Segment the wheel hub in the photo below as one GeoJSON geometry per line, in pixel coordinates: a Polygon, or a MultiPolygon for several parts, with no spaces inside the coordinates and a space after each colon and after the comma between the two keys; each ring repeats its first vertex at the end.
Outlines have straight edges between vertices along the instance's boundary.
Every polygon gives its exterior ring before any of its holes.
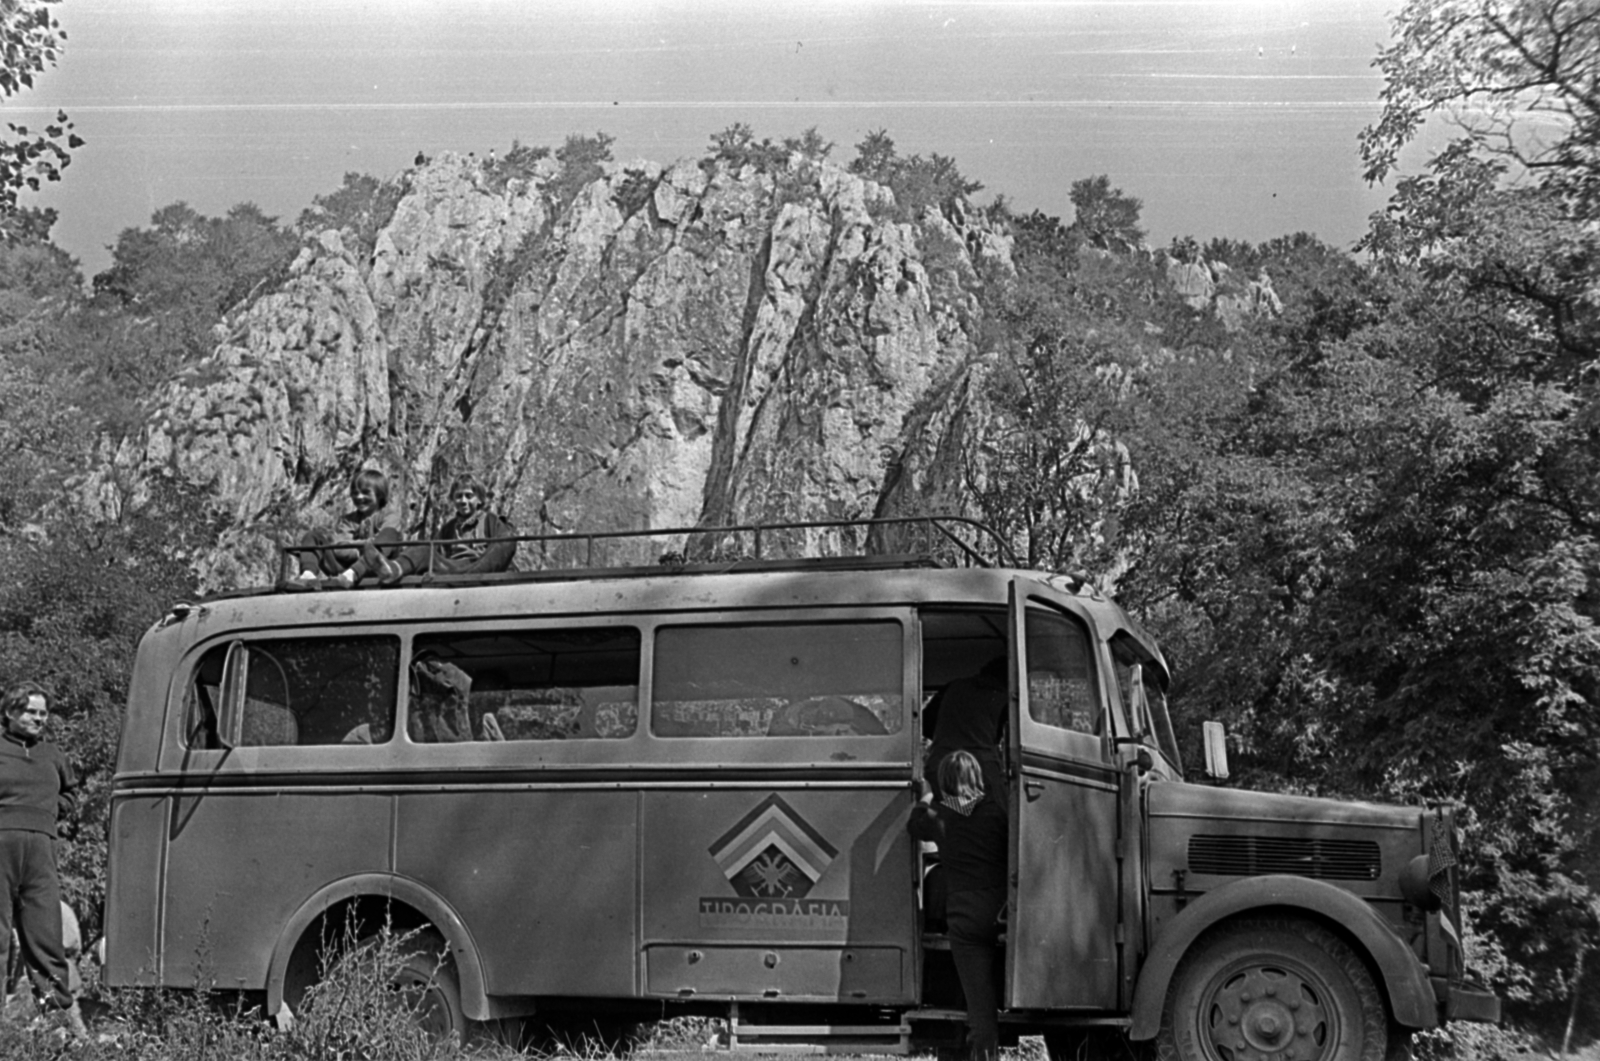
{"type": "Polygon", "coordinates": [[[1235,973],[1216,988],[1211,1001],[1209,1031],[1213,1054],[1229,1061],[1318,1061],[1330,1043],[1328,1015],[1317,996],[1301,979],[1283,968],[1256,966],[1235,973]]]}

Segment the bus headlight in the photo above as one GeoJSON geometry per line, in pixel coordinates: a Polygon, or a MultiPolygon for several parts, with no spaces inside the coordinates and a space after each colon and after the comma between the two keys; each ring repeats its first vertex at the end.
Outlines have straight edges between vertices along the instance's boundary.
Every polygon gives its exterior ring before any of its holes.
{"type": "Polygon", "coordinates": [[[1442,905],[1441,897],[1431,888],[1430,855],[1422,854],[1416,856],[1408,862],[1399,875],[1399,887],[1404,900],[1427,912],[1438,911],[1442,905]]]}

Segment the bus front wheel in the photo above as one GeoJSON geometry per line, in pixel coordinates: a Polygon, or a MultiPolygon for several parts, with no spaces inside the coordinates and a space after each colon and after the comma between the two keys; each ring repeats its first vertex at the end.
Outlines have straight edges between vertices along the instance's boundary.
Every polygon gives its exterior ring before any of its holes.
{"type": "Polygon", "coordinates": [[[1385,1005],[1368,970],[1349,945],[1331,931],[1309,922],[1286,919],[1244,921],[1222,926],[1200,941],[1180,962],[1167,997],[1157,1044],[1159,1061],[1385,1061],[1389,1023],[1385,1005]]]}

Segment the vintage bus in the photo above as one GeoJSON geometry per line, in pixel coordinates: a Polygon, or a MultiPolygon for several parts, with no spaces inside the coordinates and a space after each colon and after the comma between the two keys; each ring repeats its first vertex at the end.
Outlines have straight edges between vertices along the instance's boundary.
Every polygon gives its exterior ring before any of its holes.
{"type": "Polygon", "coordinates": [[[1154,1040],[1165,1056],[1212,1061],[1373,1061],[1402,1053],[1411,1033],[1451,1019],[1498,1020],[1499,999],[1464,979],[1452,812],[1241,791],[1185,780],[1166,706],[1167,669],[1158,646],[1121,608],[1076,581],[1009,565],[976,525],[950,518],[525,538],[518,572],[320,593],[241,592],[176,607],[143,638],[135,666],[112,792],[107,981],[114,985],[194,986],[201,952],[216,986],[263,994],[267,1013],[291,1012],[323,967],[321,950],[386,921],[415,931],[441,955],[419,966],[431,1019],[454,1033],[486,1020],[581,1021],[605,1030],[681,1014],[725,1017],[731,1045],[906,1053],[958,1042],[964,1010],[942,926],[923,904],[936,855],[905,828],[922,776],[927,704],[945,685],[1004,659],[1010,697],[1002,749],[1010,812],[1010,896],[1003,950],[1002,1031],[1043,1036],[1053,1056],[1091,1056],[1154,1040]]]}

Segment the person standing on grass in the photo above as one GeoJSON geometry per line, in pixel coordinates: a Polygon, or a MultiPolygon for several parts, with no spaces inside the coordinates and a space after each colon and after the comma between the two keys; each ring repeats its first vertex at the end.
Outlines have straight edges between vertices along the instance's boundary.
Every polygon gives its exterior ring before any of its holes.
{"type": "Polygon", "coordinates": [[[71,808],[78,779],[57,745],[43,739],[49,712],[46,694],[36,683],[24,682],[11,686],[0,698],[0,719],[5,727],[0,735],[0,940],[10,941],[13,927],[23,965],[45,1012],[66,1011],[73,1031],[83,1035],[82,1018],[71,990],[64,946],[60,886],[54,850],[59,816],[71,808]]]}

